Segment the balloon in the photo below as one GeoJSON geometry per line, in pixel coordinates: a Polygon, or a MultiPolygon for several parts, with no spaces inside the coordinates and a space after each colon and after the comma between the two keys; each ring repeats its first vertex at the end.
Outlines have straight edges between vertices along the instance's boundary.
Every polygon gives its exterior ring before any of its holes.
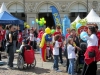
{"type": "Polygon", "coordinates": [[[43,24],[43,22],[41,21],[39,23],[41,27],[43,24]]]}
{"type": "Polygon", "coordinates": [[[38,23],[38,19],[36,19],[37,24],[38,23]]]}
{"type": "Polygon", "coordinates": [[[32,22],[33,26],[35,22],[33,20],[32,22]]]}
{"type": "Polygon", "coordinates": [[[25,23],[24,21],[24,25],[27,25],[26,21],[25,23]]]}
{"type": "Polygon", "coordinates": [[[52,29],[51,32],[51,34],[55,34],[53,33],[57,30],[52,29]]]}
{"type": "Polygon", "coordinates": [[[72,22],[71,25],[71,29],[76,29],[76,22],[72,22]]]}
{"type": "Polygon", "coordinates": [[[46,21],[44,21],[44,24],[46,24],[46,21]]]}
{"type": "Polygon", "coordinates": [[[82,33],[81,31],[80,37],[83,41],[87,41],[86,37],[85,39],[84,36],[88,36],[87,32],[83,31],[82,33]]]}
{"type": "Polygon", "coordinates": [[[76,25],[76,29],[80,28],[82,25],[81,23],[77,23],[76,25]]]}
{"type": "Polygon", "coordinates": [[[25,26],[28,28],[30,28],[30,26],[28,25],[25,26]]]}
{"type": "Polygon", "coordinates": [[[48,27],[45,29],[45,33],[50,34],[51,32],[51,31],[49,27],[48,27]]]}

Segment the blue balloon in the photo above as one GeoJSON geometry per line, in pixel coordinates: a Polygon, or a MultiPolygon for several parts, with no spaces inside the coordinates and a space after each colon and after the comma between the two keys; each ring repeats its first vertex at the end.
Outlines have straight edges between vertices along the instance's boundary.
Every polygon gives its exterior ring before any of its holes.
{"type": "Polygon", "coordinates": [[[81,23],[77,23],[76,25],[76,29],[80,28],[82,25],[81,23]]]}
{"type": "Polygon", "coordinates": [[[33,26],[35,23],[33,20],[32,22],[33,26]]]}
{"type": "Polygon", "coordinates": [[[84,36],[88,36],[87,32],[83,31],[82,33],[81,31],[80,37],[83,41],[87,41],[86,37],[85,39],[84,36]]]}

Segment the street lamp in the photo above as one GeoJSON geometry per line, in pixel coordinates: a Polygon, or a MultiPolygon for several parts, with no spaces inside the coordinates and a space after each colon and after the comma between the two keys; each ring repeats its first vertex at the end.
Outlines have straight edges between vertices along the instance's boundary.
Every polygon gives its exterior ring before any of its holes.
{"type": "Polygon", "coordinates": [[[16,9],[15,14],[17,18],[17,2],[16,4],[16,9]]]}
{"type": "Polygon", "coordinates": [[[88,13],[88,0],[87,1],[87,15],[88,13]]]}
{"type": "Polygon", "coordinates": [[[26,22],[26,17],[25,6],[25,0],[23,0],[24,8],[25,20],[26,22]]]}

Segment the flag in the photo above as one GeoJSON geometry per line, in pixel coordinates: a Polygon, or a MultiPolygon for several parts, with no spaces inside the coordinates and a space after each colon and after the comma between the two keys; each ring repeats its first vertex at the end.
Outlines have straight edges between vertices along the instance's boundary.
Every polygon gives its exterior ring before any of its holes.
{"type": "Polygon", "coordinates": [[[50,6],[51,10],[52,8],[52,13],[55,24],[56,25],[58,25],[62,26],[61,19],[58,11],[55,6],[50,6]]]}

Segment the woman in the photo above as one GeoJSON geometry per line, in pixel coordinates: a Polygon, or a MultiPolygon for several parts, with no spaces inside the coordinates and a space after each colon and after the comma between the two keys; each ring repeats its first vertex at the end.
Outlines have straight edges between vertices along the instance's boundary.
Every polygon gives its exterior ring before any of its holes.
{"type": "Polygon", "coordinates": [[[88,29],[88,34],[91,36],[82,36],[87,39],[87,49],[84,55],[85,57],[85,62],[83,70],[82,75],[96,75],[97,67],[97,61],[99,61],[100,60],[100,56],[98,48],[98,39],[96,35],[96,31],[94,26],[89,26],[88,29]]]}
{"type": "Polygon", "coordinates": [[[13,64],[14,56],[13,43],[13,37],[12,39],[13,35],[12,36],[14,29],[12,25],[9,25],[9,31],[6,35],[6,40],[7,38],[6,44],[8,56],[8,66],[9,68],[13,68],[13,64]]]}

